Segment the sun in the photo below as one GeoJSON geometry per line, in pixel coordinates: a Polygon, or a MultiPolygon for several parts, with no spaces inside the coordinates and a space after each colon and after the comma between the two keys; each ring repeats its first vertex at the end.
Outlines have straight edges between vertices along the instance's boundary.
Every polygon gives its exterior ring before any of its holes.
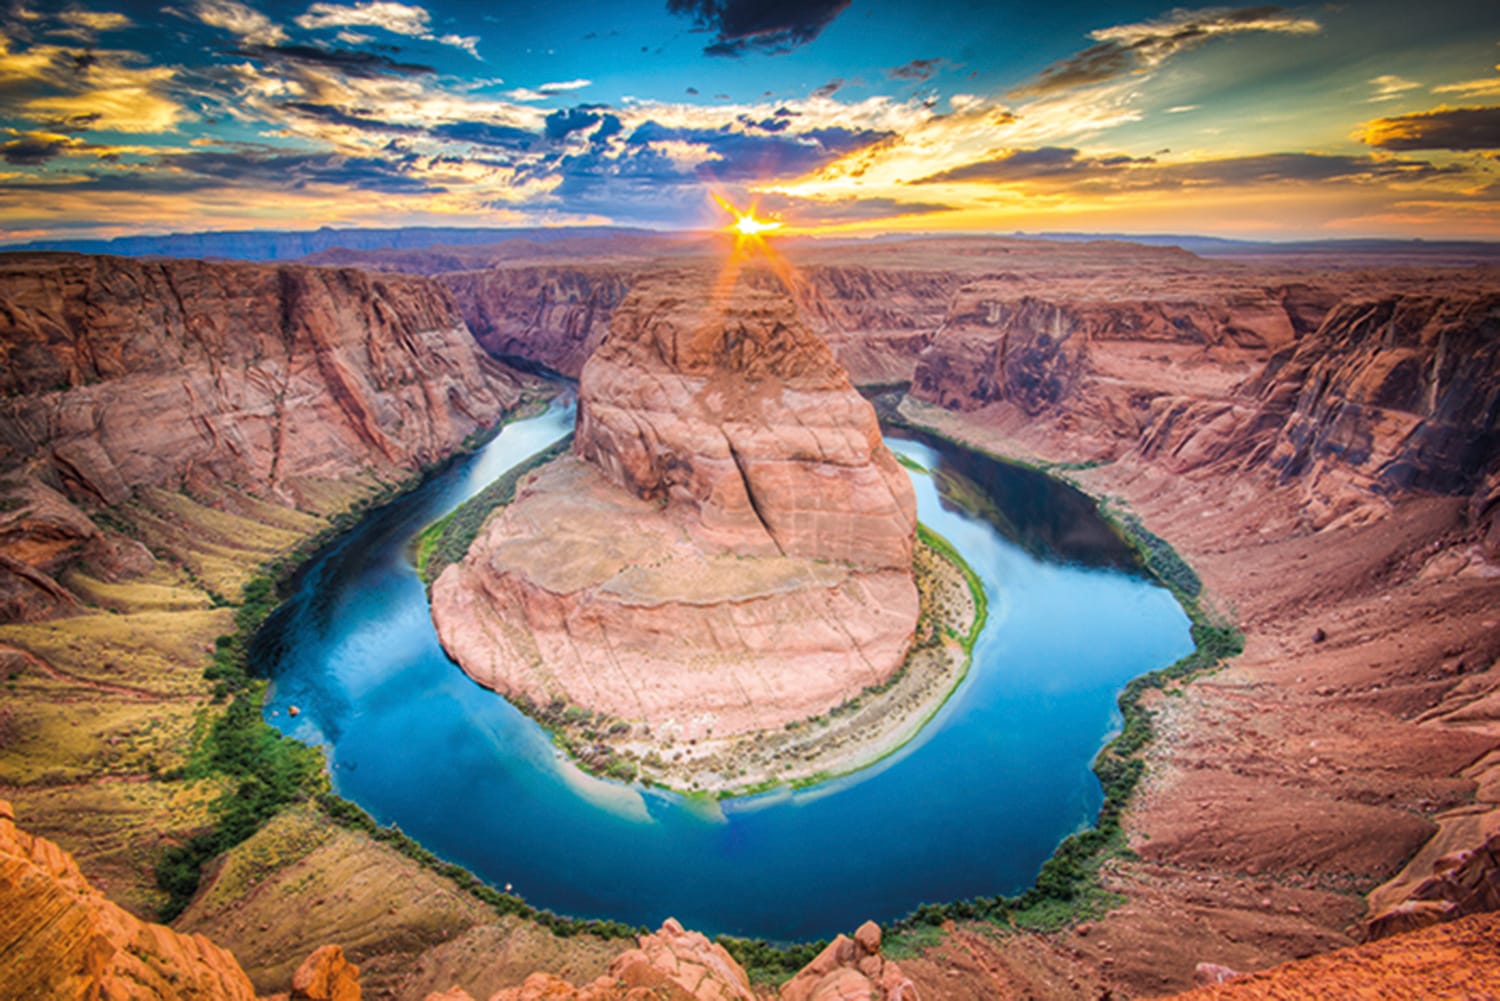
{"type": "Polygon", "coordinates": [[[736,249],[740,252],[763,248],[763,240],[769,234],[781,229],[783,223],[779,220],[759,218],[756,213],[754,204],[747,211],[741,211],[723,197],[716,194],[714,199],[722,209],[735,220],[725,229],[736,235],[736,249]]]}
{"type": "Polygon", "coordinates": [[[764,220],[756,217],[752,210],[743,214],[736,213],[737,219],[730,228],[739,235],[746,237],[760,237],[767,233],[776,231],[782,227],[782,222],[775,220],[764,220]]]}

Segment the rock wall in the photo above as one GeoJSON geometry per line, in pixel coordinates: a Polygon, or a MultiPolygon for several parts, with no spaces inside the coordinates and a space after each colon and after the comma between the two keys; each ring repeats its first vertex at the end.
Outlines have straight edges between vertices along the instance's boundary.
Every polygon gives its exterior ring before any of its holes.
{"type": "Polygon", "coordinates": [[[1373,500],[1418,492],[1473,495],[1473,517],[1490,526],[1499,510],[1492,481],[1500,464],[1500,300],[1493,294],[1353,296],[1334,302],[1328,292],[1293,285],[1209,302],[1100,302],[1005,297],[997,286],[981,281],[957,293],[944,323],[918,361],[911,395],[950,410],[971,411],[998,406],[1089,440],[1110,459],[1131,452],[1179,473],[1211,466],[1267,470],[1306,489],[1309,524],[1322,526],[1344,516],[1369,517],[1373,500]]]}
{"type": "Polygon", "coordinates": [[[915,518],[911,482],[882,442],[874,409],[857,394],[825,344],[804,329],[792,301],[771,275],[746,276],[734,294],[733,307],[705,296],[702,275],[673,272],[641,280],[614,317],[609,338],[592,355],[581,380],[576,452],[613,482],[641,498],[692,505],[706,530],[732,538],[737,548],[766,553],[763,537],[779,555],[841,562],[864,568],[910,568],[915,518]]]}
{"type": "MultiPolygon", "coordinates": [[[[0,613],[8,617],[41,615],[60,607],[46,585],[69,559],[111,546],[84,512],[119,505],[144,485],[173,489],[227,484],[285,504],[316,507],[317,485],[365,473],[391,479],[447,455],[470,433],[495,421],[518,397],[518,377],[476,350],[449,293],[428,279],[318,268],[27,254],[0,259],[0,468],[6,496],[0,515],[0,613]]],[[[141,556],[125,552],[105,565],[141,556]]]]}
{"type": "MultiPolygon", "coordinates": [[[[495,358],[520,359],[576,378],[635,279],[653,266],[643,259],[596,263],[508,264],[487,269],[454,271],[436,276],[451,290],[476,338],[495,358]]],[[[856,384],[910,382],[916,358],[942,320],[950,297],[963,279],[943,269],[873,268],[850,264],[812,264],[794,271],[790,293],[805,326],[825,339],[856,384]]]]}
{"type": "Polygon", "coordinates": [[[589,355],[605,333],[612,312],[624,298],[637,266],[584,265],[580,266],[518,266],[443,274],[439,278],[452,292],[472,333],[484,349],[497,358],[520,359],[576,379],[589,355]]]}

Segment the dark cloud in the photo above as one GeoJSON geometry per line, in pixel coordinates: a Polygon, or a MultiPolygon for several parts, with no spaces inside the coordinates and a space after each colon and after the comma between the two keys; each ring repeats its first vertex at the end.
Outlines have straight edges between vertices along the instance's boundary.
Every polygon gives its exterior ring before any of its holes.
{"type": "Polygon", "coordinates": [[[1013,96],[1039,95],[1106,81],[1125,74],[1137,67],[1138,61],[1132,50],[1115,42],[1106,42],[1089,48],[1044,69],[1032,83],[1011,91],[1013,96]]]}
{"type": "Polygon", "coordinates": [[[830,97],[843,87],[845,84],[844,78],[835,78],[816,88],[811,92],[811,96],[815,98],[825,98],[830,97]]]}
{"type": "Polygon", "coordinates": [[[891,79],[924,82],[928,80],[945,64],[946,60],[939,58],[920,58],[886,71],[887,77],[891,79]]]}
{"type": "Polygon", "coordinates": [[[801,117],[799,113],[784,107],[777,109],[772,115],[758,120],[748,115],[739,115],[737,121],[748,129],[769,132],[783,132],[790,128],[794,118],[801,117]]]}
{"type": "Polygon", "coordinates": [[[1104,157],[1083,156],[1071,148],[1043,147],[1010,151],[1004,155],[924,177],[913,183],[974,182],[1000,183],[1047,182],[1121,190],[1169,189],[1196,186],[1238,186],[1267,183],[1421,179],[1457,172],[1460,168],[1440,168],[1424,161],[1303,153],[1275,153],[1175,164],[1161,164],[1151,157],[1138,158],[1120,155],[1104,157]]]}
{"type": "Polygon", "coordinates": [[[297,190],[312,184],[325,184],[392,193],[439,193],[445,190],[405,171],[415,158],[350,157],[326,153],[270,153],[231,151],[195,151],[162,156],[156,160],[158,165],[214,181],[232,183],[238,186],[260,186],[297,190]]]}
{"type": "Polygon", "coordinates": [[[890,132],[828,128],[793,134],[756,134],[720,129],[669,128],[650,120],[637,127],[626,141],[631,145],[637,146],[660,141],[680,141],[702,146],[706,152],[697,172],[701,178],[722,181],[750,180],[807,173],[850,153],[889,139],[890,132]]]}
{"type": "Polygon", "coordinates": [[[620,134],[623,130],[623,124],[615,114],[604,114],[601,119],[599,127],[590,137],[591,143],[601,143],[616,135],[620,134]]]}
{"type": "Polygon", "coordinates": [[[602,121],[599,105],[582,105],[569,109],[556,111],[547,115],[545,121],[545,135],[550,140],[560,140],[575,132],[590,128],[602,121]]]}
{"type": "Polygon", "coordinates": [[[1228,186],[1257,183],[1379,180],[1400,178],[1421,179],[1460,172],[1462,168],[1438,167],[1425,161],[1384,159],[1357,156],[1302,153],[1273,153],[1159,167],[1159,172],[1169,181],[1210,183],[1228,186]]]}
{"type": "Polygon", "coordinates": [[[0,144],[0,158],[9,164],[19,166],[35,166],[44,164],[62,153],[70,143],[61,140],[34,136],[23,137],[0,144]]]}
{"type": "Polygon", "coordinates": [[[706,55],[738,57],[753,51],[768,54],[784,54],[815,39],[827,25],[848,7],[850,0],[666,0],[669,13],[690,17],[697,28],[715,33],[715,41],[703,49],[706,55]]]}
{"type": "Polygon", "coordinates": [[[1150,159],[1136,160],[1126,157],[1112,157],[1104,160],[1080,156],[1077,149],[1057,147],[1012,150],[1001,156],[972,163],[920,179],[913,183],[959,182],[1010,182],[1036,180],[1040,178],[1092,174],[1124,167],[1134,163],[1152,163],[1150,159]]]}
{"type": "Polygon", "coordinates": [[[389,57],[368,51],[299,45],[256,45],[234,50],[235,54],[258,60],[265,63],[298,66],[314,66],[337,71],[347,76],[368,79],[392,76],[422,76],[435,74],[435,68],[419,64],[397,62],[389,57]]]}
{"type": "Polygon", "coordinates": [[[452,122],[430,128],[427,132],[434,137],[483,146],[518,151],[528,150],[538,138],[535,134],[521,128],[476,121],[452,122]]]}
{"type": "Polygon", "coordinates": [[[1390,150],[1431,150],[1440,149],[1462,151],[1493,150],[1500,149],[1500,106],[1435,110],[1379,119],[1368,124],[1363,138],[1368,145],[1390,150]]]}
{"type": "Polygon", "coordinates": [[[1034,79],[1012,91],[1012,96],[1038,96],[1103,82],[1156,66],[1176,53],[1197,46],[1212,36],[1253,31],[1305,33],[1318,31],[1316,22],[1292,15],[1280,6],[1260,6],[1236,9],[1216,7],[1194,10],[1176,9],[1159,20],[1093,31],[1092,35],[1099,43],[1044,68],[1034,79]]]}
{"type": "Polygon", "coordinates": [[[280,107],[306,117],[328,123],[367,131],[399,133],[415,133],[423,131],[419,127],[390,122],[341,109],[332,105],[309,102],[287,102],[280,107]]]}
{"type": "Polygon", "coordinates": [[[891,218],[906,215],[924,215],[956,210],[954,206],[937,202],[923,202],[909,203],[887,198],[849,198],[830,201],[811,200],[778,195],[762,196],[757,208],[776,215],[785,215],[803,225],[856,220],[891,218]]]}

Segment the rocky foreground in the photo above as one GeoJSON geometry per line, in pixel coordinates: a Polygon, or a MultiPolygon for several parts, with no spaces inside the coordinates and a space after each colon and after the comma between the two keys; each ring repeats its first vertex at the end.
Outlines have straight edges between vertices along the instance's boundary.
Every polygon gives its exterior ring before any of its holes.
{"type": "MultiPolygon", "coordinates": [[[[256,1001],[256,992],[234,956],[201,935],[187,935],[133,917],[90,886],[72,857],[50,842],[17,829],[10,804],[0,800],[0,939],[7,959],[0,967],[0,995],[20,1001],[84,998],[175,998],[184,1001],[256,1001]]],[[[1249,975],[1213,964],[1201,964],[1196,977],[1208,985],[1179,996],[1182,1001],[1253,1001],[1257,999],[1490,997],[1496,986],[1494,971],[1500,960],[1500,916],[1491,912],[1249,975]]],[[[604,973],[579,987],[553,973],[535,972],[518,985],[489,994],[488,1001],[759,1001],[771,995],[756,991],[745,971],[722,947],[670,920],[613,957],[604,973]]],[[[881,930],[869,921],[851,936],[840,935],[778,991],[776,1001],[915,1001],[924,994],[898,963],[883,956],[881,930]]],[[[336,944],[315,948],[274,997],[288,1001],[358,1001],[363,994],[360,971],[336,944]]],[[[426,1001],[476,1001],[471,992],[458,986],[425,994],[426,1001]]]]}
{"type": "Polygon", "coordinates": [[[637,283],[582,373],[574,454],[545,467],[520,486],[515,500],[488,523],[463,561],[446,569],[432,587],[433,618],[445,648],[473,679],[516,700],[543,707],[559,700],[647,730],[665,743],[779,730],[787,723],[816,716],[889,679],[906,657],[916,627],[918,600],[912,569],[916,501],[908,478],[883,443],[872,406],[858,395],[826,346],[802,325],[792,302],[769,273],[714,290],[710,271],[660,273],[637,283]]]}

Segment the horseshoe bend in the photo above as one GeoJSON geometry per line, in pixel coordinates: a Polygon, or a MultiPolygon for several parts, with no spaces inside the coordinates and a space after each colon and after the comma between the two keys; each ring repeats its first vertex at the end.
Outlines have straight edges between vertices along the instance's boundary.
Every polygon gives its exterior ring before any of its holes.
{"type": "MultiPolygon", "coordinates": [[[[920,670],[934,654],[912,651],[921,605],[913,572],[917,517],[910,479],[883,443],[873,407],[859,395],[825,343],[807,328],[782,280],[768,270],[746,270],[727,283],[707,269],[676,269],[637,278],[579,377],[577,427],[571,452],[530,474],[518,485],[514,501],[487,522],[464,558],[443,570],[431,587],[432,615],[443,645],[469,676],[532,710],[559,704],[606,716],[618,741],[654,761],[667,746],[697,762],[691,787],[723,789],[826,772],[829,761],[763,761],[753,772],[733,762],[735,744],[745,747],[886,686],[911,655],[920,670]]],[[[924,545],[925,581],[952,591],[953,568],[924,545]]],[[[936,656],[946,662],[964,655],[951,645],[936,656]]],[[[962,632],[972,624],[972,602],[968,611],[956,624],[962,632]]],[[[846,753],[832,767],[856,764],[846,753]]],[[[884,751],[877,737],[866,756],[884,751]]],[[[927,696],[942,699],[952,682],[927,696]]]]}

